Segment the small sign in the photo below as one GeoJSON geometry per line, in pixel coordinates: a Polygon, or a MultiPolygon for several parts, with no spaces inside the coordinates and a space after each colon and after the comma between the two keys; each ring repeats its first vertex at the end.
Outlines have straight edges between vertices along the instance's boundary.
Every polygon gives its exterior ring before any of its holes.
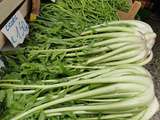
{"type": "Polygon", "coordinates": [[[25,37],[29,34],[29,27],[25,20],[24,20],[23,16],[20,12],[19,10],[8,22],[2,29],[3,30],[1,30],[4,35],[8,38],[14,47],[16,47],[20,44],[24,42],[25,37]]]}

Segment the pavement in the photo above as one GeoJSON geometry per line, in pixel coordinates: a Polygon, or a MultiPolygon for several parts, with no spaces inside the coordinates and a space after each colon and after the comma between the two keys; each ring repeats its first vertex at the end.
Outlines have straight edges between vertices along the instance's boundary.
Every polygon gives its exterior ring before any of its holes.
{"type": "MultiPolygon", "coordinates": [[[[155,16],[157,15],[152,15],[147,19],[146,18],[145,22],[149,23],[157,34],[157,37],[155,45],[153,48],[154,57],[153,59],[146,67],[151,73],[153,77],[153,80],[155,85],[155,89],[156,95],[159,101],[160,104],[160,17],[155,16]]],[[[152,120],[160,120],[160,111],[151,119],[152,120]]]]}

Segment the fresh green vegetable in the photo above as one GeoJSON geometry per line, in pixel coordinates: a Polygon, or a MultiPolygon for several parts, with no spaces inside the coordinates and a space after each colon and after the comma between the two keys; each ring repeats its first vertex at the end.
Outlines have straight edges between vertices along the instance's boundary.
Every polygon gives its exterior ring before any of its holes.
{"type": "Polygon", "coordinates": [[[37,74],[41,74],[40,71],[43,71],[46,76],[44,75],[46,78],[39,77],[36,75],[36,78],[43,79],[50,79],[50,76],[59,71],[58,73],[68,76],[76,74],[80,72],[80,70],[84,71],[85,69],[80,68],[90,67],[91,70],[95,65],[100,67],[105,66],[111,66],[125,64],[135,64],[144,65],[148,63],[152,59],[153,55],[151,50],[155,40],[150,40],[153,44],[149,44],[148,39],[144,36],[151,35],[155,39],[156,36],[154,32],[149,31],[142,34],[140,30],[139,26],[144,24],[137,21],[131,21],[131,23],[128,21],[120,21],[118,22],[113,22],[96,27],[92,27],[84,32],[83,31],[82,36],[66,39],[58,39],[56,40],[48,37],[48,39],[52,39],[52,43],[49,44],[58,44],[54,48],[29,50],[28,56],[29,63],[25,63],[21,65],[22,70],[22,74],[30,79],[30,75],[31,76],[37,74]],[[79,67],[79,69],[75,69],[79,67]]]}
{"type": "MultiPolygon", "coordinates": [[[[74,75],[71,73],[77,74],[77,69],[75,70],[69,68],[65,68],[61,61],[58,58],[54,63],[59,66],[53,70],[49,68],[46,70],[47,65],[41,64],[47,62],[46,60],[42,60],[43,58],[43,54],[41,61],[37,60],[37,62],[32,64],[30,61],[28,57],[28,51],[33,50],[44,50],[50,49],[61,48],[61,49],[65,48],[67,43],[60,40],[63,39],[81,36],[79,34],[87,28],[93,25],[97,25],[106,22],[114,20],[118,20],[117,13],[116,15],[117,10],[128,10],[130,6],[128,1],[124,0],[118,1],[120,0],[99,0],[101,1],[93,0],[59,0],[55,3],[47,1],[42,0],[41,11],[40,15],[36,22],[30,23],[30,33],[29,37],[21,47],[24,48],[13,52],[6,52],[1,53],[5,58],[6,63],[6,68],[5,72],[8,73],[5,77],[7,79],[12,78],[29,79],[33,80],[38,78],[41,79],[48,79],[57,77],[61,76],[65,76],[74,75]],[[26,65],[22,65],[24,63],[31,63],[31,64],[27,65],[34,67],[30,69],[30,73],[28,70],[24,70],[26,65]],[[32,74],[32,70],[33,71],[38,72],[32,74]],[[39,75],[39,68],[41,72],[39,75]],[[40,74],[43,73],[43,75],[40,74]]],[[[54,58],[50,52],[45,58],[54,58]]],[[[63,55],[59,55],[59,53],[55,53],[59,56],[63,57],[63,55]]],[[[78,72],[82,70],[78,70],[78,72]]]]}
{"type": "Polygon", "coordinates": [[[43,3],[41,9],[41,14],[36,22],[31,23],[31,31],[30,36],[24,45],[16,51],[9,51],[1,52],[1,55],[6,62],[5,75],[0,76],[2,80],[0,82],[0,118],[4,120],[107,120],[148,120],[154,115],[157,110],[159,105],[155,96],[153,84],[151,76],[145,69],[140,66],[148,63],[153,58],[152,48],[154,44],[156,35],[148,24],[136,20],[126,21],[112,21],[114,20],[118,20],[116,13],[118,9],[127,10],[129,7],[127,0],[70,0],[58,0],[56,4],[52,3],[43,3]]]}
{"type": "Polygon", "coordinates": [[[116,0],[98,0],[100,1],[94,0],[57,0],[56,4],[54,3],[48,3],[42,4],[41,9],[41,15],[37,21],[32,25],[32,29],[38,31],[38,33],[45,34],[52,37],[60,37],[64,38],[69,37],[74,37],[79,35],[86,28],[93,25],[101,24],[104,22],[112,21],[114,20],[118,20],[117,11],[118,10],[123,10],[125,11],[129,9],[129,4],[127,0],[120,0],[122,1],[116,0]]]}
{"type": "Polygon", "coordinates": [[[56,120],[61,119],[67,119],[90,120],[107,119],[111,120],[120,118],[124,120],[132,119],[137,116],[139,120],[143,117],[147,120],[157,111],[157,108],[153,108],[152,106],[157,103],[155,99],[153,84],[151,78],[151,76],[148,71],[141,67],[128,65],[121,66],[111,67],[107,68],[88,72],[66,78],[60,79],[42,81],[40,80],[35,84],[26,84],[19,80],[6,80],[1,81],[0,86],[1,90],[9,90],[10,96],[13,96],[10,101],[10,103],[8,106],[8,112],[4,115],[3,120],[19,120],[31,118],[36,119],[43,114],[44,119],[49,120],[53,118],[56,120]],[[21,109],[17,108],[16,104],[25,104],[21,109]],[[10,112],[14,110],[16,112],[10,112]],[[16,98],[21,98],[20,100],[16,98]],[[139,113],[144,113],[140,115],[139,113]],[[23,101],[21,100],[23,97],[23,101]]]}
{"type": "Polygon", "coordinates": [[[46,40],[49,39],[48,48],[44,49],[45,48],[32,48],[28,47],[25,49],[19,50],[18,54],[21,59],[17,60],[21,63],[19,65],[16,58],[14,63],[11,62],[10,57],[5,57],[10,61],[9,65],[13,65],[14,71],[13,76],[11,77],[7,75],[3,78],[9,79],[14,77],[21,79],[29,79],[33,80],[42,79],[50,79],[69,76],[73,75],[78,74],[86,70],[94,69],[97,67],[101,68],[107,66],[112,66],[124,64],[133,64],[144,65],[151,61],[153,55],[152,51],[152,47],[154,43],[156,35],[148,25],[142,22],[136,21],[119,21],[117,22],[111,22],[91,27],[82,32],[80,36],[71,38],[63,39],[53,38],[45,36],[47,35],[42,35],[46,40]],[[142,33],[141,26],[145,27],[146,31],[142,33]],[[14,64],[18,63],[20,68],[16,68],[14,64]],[[18,77],[15,73],[16,72],[20,73],[18,77]]]}

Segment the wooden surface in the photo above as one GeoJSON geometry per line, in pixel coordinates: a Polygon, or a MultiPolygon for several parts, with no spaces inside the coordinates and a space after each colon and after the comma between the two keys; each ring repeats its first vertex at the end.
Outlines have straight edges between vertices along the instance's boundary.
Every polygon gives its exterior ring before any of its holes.
{"type": "Polygon", "coordinates": [[[0,14],[0,23],[1,23],[9,16],[11,12],[17,8],[24,0],[2,0],[0,3],[0,11],[1,9],[0,14]]]}
{"type": "Polygon", "coordinates": [[[122,11],[118,11],[118,13],[117,13],[119,17],[120,20],[134,20],[136,15],[137,15],[137,14],[141,7],[141,2],[137,1],[135,1],[132,5],[131,3],[131,7],[129,11],[127,12],[122,11]]]}
{"type": "Polygon", "coordinates": [[[32,14],[34,14],[38,16],[39,16],[40,12],[40,0],[32,0],[32,14]]]}
{"type": "Polygon", "coordinates": [[[4,36],[0,31],[0,48],[2,48],[4,46],[5,42],[5,40],[4,42],[5,38],[4,36]]]}

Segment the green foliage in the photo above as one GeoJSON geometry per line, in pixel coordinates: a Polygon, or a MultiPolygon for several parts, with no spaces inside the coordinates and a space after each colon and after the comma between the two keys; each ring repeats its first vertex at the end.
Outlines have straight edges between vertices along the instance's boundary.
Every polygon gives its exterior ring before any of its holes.
{"type": "MultiPolygon", "coordinates": [[[[55,49],[63,49],[77,47],[83,45],[91,45],[95,43],[93,39],[85,41],[86,40],[74,42],[68,42],[62,39],[80,36],[80,33],[89,27],[93,25],[97,25],[102,23],[118,19],[116,12],[118,9],[125,10],[129,9],[129,3],[125,0],[120,0],[122,1],[116,0],[59,0],[55,3],[49,2],[42,3],[41,8],[41,14],[36,22],[30,23],[30,35],[20,49],[13,52],[11,51],[6,51],[1,53],[4,58],[5,56],[6,71],[6,75],[2,74],[4,79],[22,79],[27,80],[52,79],[52,78],[68,76],[76,74],[81,70],[77,69],[63,67],[69,64],[72,65],[74,60],[70,59],[63,59],[66,54],[66,51],[58,51],[52,52],[48,51],[44,54],[38,51],[44,50],[55,49]]],[[[85,58],[77,57],[74,62],[83,62],[85,58]]],[[[83,50],[84,53],[93,50],[89,47],[83,50]]]]}

